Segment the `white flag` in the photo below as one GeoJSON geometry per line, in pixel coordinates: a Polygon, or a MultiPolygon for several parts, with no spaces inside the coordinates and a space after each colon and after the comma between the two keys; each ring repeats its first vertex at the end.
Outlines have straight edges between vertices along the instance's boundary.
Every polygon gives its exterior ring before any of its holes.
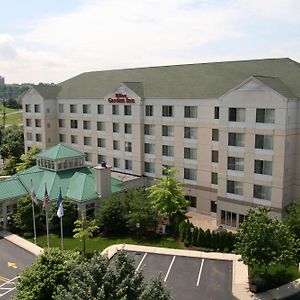
{"type": "Polygon", "coordinates": [[[38,204],[37,198],[33,187],[31,193],[31,198],[34,203],[37,204],[38,204]]]}
{"type": "Polygon", "coordinates": [[[57,216],[60,218],[64,216],[64,210],[62,205],[62,201],[59,205],[57,212],[57,216]]]}

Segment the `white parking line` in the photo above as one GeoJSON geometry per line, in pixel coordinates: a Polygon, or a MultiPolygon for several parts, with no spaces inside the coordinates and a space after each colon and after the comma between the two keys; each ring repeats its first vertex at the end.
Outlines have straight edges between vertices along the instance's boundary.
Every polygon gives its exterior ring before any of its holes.
{"type": "Polygon", "coordinates": [[[173,256],[173,258],[170,265],[166,275],[164,279],[164,281],[165,283],[167,279],[173,264],[175,260],[176,256],[173,256]]]}
{"type": "Polygon", "coordinates": [[[200,280],[201,275],[204,262],[204,260],[203,258],[200,266],[198,277],[197,280],[197,286],[199,286],[200,280]]]}
{"type": "Polygon", "coordinates": [[[20,277],[17,276],[4,283],[0,285],[0,298],[7,294],[16,289],[16,287],[15,286],[11,288],[3,287],[6,285],[13,285],[16,283],[12,282],[16,280],[20,277]]]}
{"type": "Polygon", "coordinates": [[[135,271],[137,272],[141,266],[147,254],[146,252],[143,257],[135,271]]]}

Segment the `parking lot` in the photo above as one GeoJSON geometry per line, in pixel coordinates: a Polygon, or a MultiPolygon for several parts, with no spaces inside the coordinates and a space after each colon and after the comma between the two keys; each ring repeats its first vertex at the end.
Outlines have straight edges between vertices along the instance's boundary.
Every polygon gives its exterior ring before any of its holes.
{"type": "Polygon", "coordinates": [[[23,249],[15,245],[0,237],[0,299],[3,300],[11,299],[15,294],[15,284],[18,278],[18,275],[23,268],[30,265],[34,262],[36,257],[23,249]]]}
{"type": "Polygon", "coordinates": [[[180,256],[140,252],[128,251],[129,255],[134,259],[136,269],[138,270],[142,268],[145,279],[147,282],[153,277],[161,273],[162,277],[170,291],[173,297],[177,300],[183,299],[188,300],[201,299],[212,300],[216,299],[221,300],[229,300],[234,299],[232,292],[232,262],[228,261],[187,257],[180,256]]]}

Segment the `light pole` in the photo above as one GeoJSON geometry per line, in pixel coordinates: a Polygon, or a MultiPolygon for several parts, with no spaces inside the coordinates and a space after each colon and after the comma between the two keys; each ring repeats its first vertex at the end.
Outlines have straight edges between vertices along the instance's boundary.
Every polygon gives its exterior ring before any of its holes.
{"type": "Polygon", "coordinates": [[[191,235],[191,244],[193,247],[193,244],[194,240],[193,242],[194,236],[194,229],[193,225],[190,229],[191,235]]]}
{"type": "Polygon", "coordinates": [[[137,235],[137,239],[139,239],[139,233],[140,223],[138,222],[136,223],[137,235]]]}

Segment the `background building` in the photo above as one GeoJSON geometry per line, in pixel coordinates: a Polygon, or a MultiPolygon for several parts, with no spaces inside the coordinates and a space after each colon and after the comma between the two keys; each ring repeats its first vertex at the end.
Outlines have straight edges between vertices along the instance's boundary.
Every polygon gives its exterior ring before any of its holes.
{"type": "Polygon", "coordinates": [[[5,78],[0,75],[0,87],[1,87],[5,85],[5,78]]]}
{"type": "Polygon", "coordinates": [[[34,85],[23,97],[24,129],[26,150],[36,144],[45,149],[58,143],[64,143],[86,153],[86,163],[92,166],[104,161],[113,166],[115,171],[151,178],[162,176],[162,166],[175,166],[178,170],[177,179],[184,183],[187,197],[190,201],[190,209],[217,217],[219,223],[231,227],[237,227],[250,207],[254,207],[261,204],[270,206],[274,216],[282,217],[287,206],[300,196],[299,149],[299,130],[300,64],[287,58],[156,67],[92,72],[82,74],[56,85],[34,85]]]}

